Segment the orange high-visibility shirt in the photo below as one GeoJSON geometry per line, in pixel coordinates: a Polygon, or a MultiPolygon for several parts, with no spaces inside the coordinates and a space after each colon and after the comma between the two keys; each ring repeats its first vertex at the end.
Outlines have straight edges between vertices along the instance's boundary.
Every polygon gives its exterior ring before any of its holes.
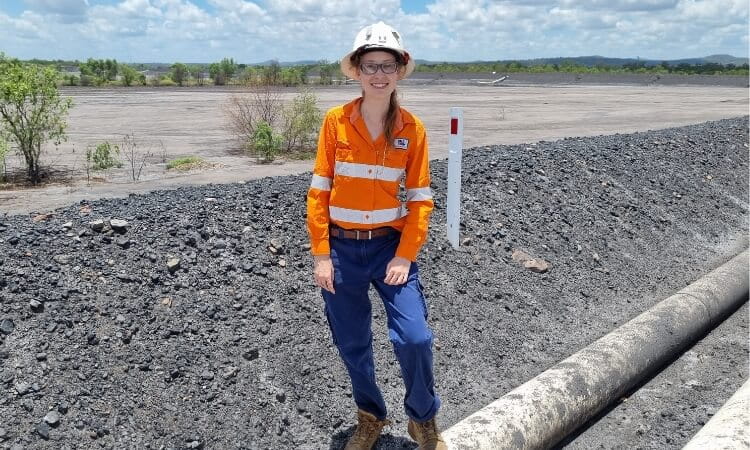
{"type": "Polygon", "coordinates": [[[398,229],[402,233],[396,255],[414,261],[425,240],[433,204],[430,182],[428,147],[425,128],[419,119],[401,107],[394,128],[394,140],[387,147],[383,133],[373,142],[360,111],[361,97],[351,102],[331,109],[327,112],[321,129],[311,185],[307,197],[307,225],[311,241],[312,255],[330,254],[329,225],[334,224],[342,228],[365,230],[388,226],[398,229]],[[405,194],[399,190],[403,182],[405,194]]]}

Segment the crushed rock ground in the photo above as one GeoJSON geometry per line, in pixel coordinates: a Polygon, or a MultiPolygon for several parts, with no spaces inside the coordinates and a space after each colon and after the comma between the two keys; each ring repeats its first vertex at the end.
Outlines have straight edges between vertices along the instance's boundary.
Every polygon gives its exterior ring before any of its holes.
{"type": "MultiPolygon", "coordinates": [[[[211,185],[75,204],[43,216],[0,216],[0,448],[69,449],[108,448],[181,449],[340,448],[352,430],[354,411],[348,378],[331,342],[319,293],[311,282],[311,261],[305,228],[305,199],[310,173],[224,185],[211,185]]],[[[419,261],[435,338],[435,375],[443,406],[438,421],[446,427],[558,362],[724,262],[746,246],[748,202],[748,117],[671,129],[509,146],[486,146],[463,151],[462,247],[454,251],[445,239],[446,161],[431,163],[436,204],[429,237],[419,261]],[[549,266],[543,273],[528,269],[511,256],[518,250],[549,266]]],[[[680,448],[714,406],[723,403],[747,376],[747,348],[736,344],[711,357],[733,360],[744,370],[709,364],[698,383],[703,395],[695,408],[680,409],[683,421],[655,413],[649,427],[659,429],[659,448],[680,448]],[[725,383],[704,382],[720,375],[725,383]]],[[[377,448],[416,448],[406,436],[401,376],[385,330],[383,309],[373,291],[375,348],[378,376],[394,423],[377,448]]],[[[636,430],[622,439],[640,439],[636,430]]]]}

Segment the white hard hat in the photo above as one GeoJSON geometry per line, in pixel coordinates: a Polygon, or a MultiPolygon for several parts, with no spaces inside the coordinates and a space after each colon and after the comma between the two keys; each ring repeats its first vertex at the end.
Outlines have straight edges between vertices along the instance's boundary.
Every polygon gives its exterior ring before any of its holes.
{"type": "Polygon", "coordinates": [[[400,76],[400,80],[407,77],[414,71],[415,64],[409,53],[404,49],[400,34],[392,27],[380,21],[380,22],[368,26],[359,31],[354,41],[353,49],[342,58],[340,65],[342,73],[348,77],[354,79],[358,79],[357,72],[357,68],[353,66],[350,59],[353,54],[359,50],[371,50],[384,49],[396,51],[402,56],[405,64],[405,69],[400,76]]]}

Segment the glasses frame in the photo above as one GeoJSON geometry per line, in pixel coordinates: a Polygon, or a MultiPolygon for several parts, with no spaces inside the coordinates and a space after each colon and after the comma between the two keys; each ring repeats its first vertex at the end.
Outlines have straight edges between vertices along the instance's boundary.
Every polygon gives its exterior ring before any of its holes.
{"type": "Polygon", "coordinates": [[[401,66],[396,60],[392,62],[380,63],[367,62],[359,63],[359,68],[360,72],[366,75],[374,75],[380,70],[384,74],[388,75],[392,74],[397,73],[401,66]],[[375,66],[375,69],[372,73],[365,69],[365,66],[375,66]],[[394,69],[392,72],[388,72],[385,70],[385,66],[390,66],[393,65],[394,69]]]}

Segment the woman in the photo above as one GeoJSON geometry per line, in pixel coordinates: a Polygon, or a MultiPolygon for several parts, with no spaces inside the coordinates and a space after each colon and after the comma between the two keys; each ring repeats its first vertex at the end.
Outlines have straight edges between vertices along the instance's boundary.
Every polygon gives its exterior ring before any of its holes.
{"type": "Polygon", "coordinates": [[[367,293],[370,285],[374,286],[384,302],[390,338],[400,365],[406,388],[404,403],[409,420],[408,433],[425,449],[446,448],[434,422],[441,401],[434,390],[432,367],[432,333],[427,324],[427,310],[415,260],[425,240],[433,204],[430,186],[429,161],[425,129],[420,120],[399,106],[396,90],[397,81],[408,76],[414,69],[414,61],[402,45],[400,35],[389,26],[381,22],[361,29],[355,39],[354,48],[341,61],[342,73],[361,82],[362,97],[328,111],[321,130],[313,176],[307,199],[307,221],[314,261],[314,278],[322,293],[332,336],[351,378],[353,395],[358,411],[358,425],[346,449],[371,449],[386,424],[386,405],[376,382],[372,349],[371,304],[367,293]],[[406,190],[405,204],[398,197],[402,183],[406,190]]]}

